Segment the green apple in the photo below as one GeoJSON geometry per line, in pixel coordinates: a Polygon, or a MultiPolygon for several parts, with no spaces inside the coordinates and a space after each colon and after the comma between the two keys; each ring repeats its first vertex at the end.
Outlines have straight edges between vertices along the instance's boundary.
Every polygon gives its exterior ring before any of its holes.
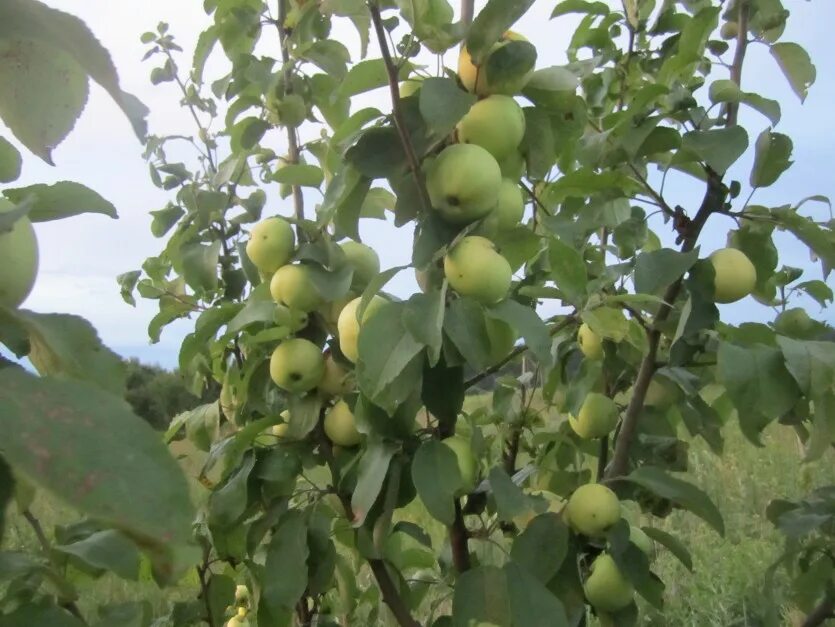
{"type": "Polygon", "coordinates": [[[592,564],[590,573],[583,586],[585,595],[590,605],[597,610],[613,612],[623,609],[633,601],[634,593],[633,585],[620,571],[611,555],[605,552],[596,558],[592,564]]]}
{"type": "Polygon", "coordinates": [[[774,322],[775,331],[779,334],[794,338],[807,339],[811,339],[816,333],[815,322],[803,308],[791,308],[780,313],[776,318],[774,322]]]}
{"type": "Polygon", "coordinates": [[[272,275],[279,268],[287,263],[292,256],[295,245],[295,235],[291,226],[287,221],[279,217],[272,217],[259,222],[252,230],[246,246],[246,254],[259,271],[272,275]]]}
{"type": "Polygon", "coordinates": [[[513,151],[503,159],[499,161],[499,164],[503,177],[516,181],[522,178],[525,173],[526,167],[525,157],[517,151],[513,151]]]}
{"type": "Polygon", "coordinates": [[[595,333],[586,323],[582,323],[578,331],[578,344],[581,350],[586,357],[596,360],[604,357],[602,338],[595,333]]]}
{"type": "Polygon", "coordinates": [[[516,181],[505,178],[502,182],[499,193],[497,205],[483,220],[475,232],[494,238],[502,233],[519,225],[524,213],[524,198],[521,187],[516,181]]]}
{"type": "Polygon", "coordinates": [[[667,409],[679,401],[682,395],[681,390],[677,385],[666,377],[656,376],[651,379],[645,398],[644,405],[663,410],[667,409]]]}
{"type": "Polygon", "coordinates": [[[375,295],[365,309],[361,323],[357,317],[357,311],[361,302],[361,297],[356,298],[347,304],[340,313],[337,324],[339,345],[342,352],[352,363],[356,363],[358,358],[358,340],[361,324],[365,322],[388,301],[379,295],[375,295]]]}
{"type": "Polygon", "coordinates": [[[568,522],[575,531],[592,538],[602,537],[608,529],[621,518],[621,508],[619,500],[613,491],[604,485],[596,483],[589,483],[581,486],[572,493],[565,508],[565,514],[568,522]]]}
{"type": "Polygon", "coordinates": [[[734,21],[730,21],[722,24],[720,31],[720,35],[722,39],[729,40],[736,39],[738,35],[739,31],[739,26],[738,22],[734,21]]]}
{"type": "Polygon", "coordinates": [[[630,532],[629,539],[634,544],[650,559],[653,555],[653,544],[651,538],[639,527],[632,525],[629,526],[630,532]]]}
{"type": "Polygon", "coordinates": [[[359,242],[352,241],[348,241],[339,245],[345,253],[348,261],[354,269],[353,284],[364,288],[380,271],[380,261],[376,252],[368,246],[359,242]]]}
{"type": "Polygon", "coordinates": [[[325,369],[323,377],[318,386],[320,392],[327,396],[340,396],[349,392],[353,389],[354,385],[353,379],[350,372],[344,368],[334,360],[332,356],[328,355],[325,359],[325,369]]]}
{"type": "MultiPolygon", "coordinates": [[[[0,231],[0,306],[11,308],[17,308],[29,295],[34,285],[38,270],[39,256],[37,238],[33,227],[29,219],[25,217],[21,217],[13,223],[10,231],[0,231]]],[[[5,200],[0,199],[0,213],[4,213],[14,210],[16,206],[5,200]]]]}
{"type": "Polygon", "coordinates": [[[488,215],[496,206],[502,178],[500,168],[494,157],[482,147],[471,144],[454,144],[444,149],[427,167],[426,185],[432,205],[446,221],[455,224],[467,224],[488,215]]]}
{"type": "Polygon", "coordinates": [[[292,393],[304,393],[316,387],[324,376],[324,359],[320,349],[314,343],[302,338],[293,338],[280,343],[271,356],[269,369],[272,380],[281,388],[292,393]]]}
{"type": "Polygon", "coordinates": [[[569,415],[569,423],[573,430],[583,439],[591,439],[603,437],[611,432],[617,424],[619,413],[617,406],[612,399],[603,394],[596,392],[590,392],[585,398],[577,416],[569,415]]]}
{"type": "Polygon", "coordinates": [[[245,618],[241,618],[237,616],[232,616],[226,624],[226,627],[250,627],[250,622],[245,618]]]}
{"type": "Polygon", "coordinates": [[[515,332],[512,327],[503,321],[485,316],[485,322],[487,334],[490,344],[490,365],[496,364],[513,350],[517,337],[515,332]]]}
{"type": "Polygon", "coordinates": [[[416,94],[422,86],[423,82],[423,78],[409,78],[401,82],[399,87],[400,97],[403,98],[407,98],[416,94]]]}
{"type": "Polygon", "coordinates": [[[458,490],[456,495],[461,496],[470,493],[475,486],[478,478],[478,462],[473,453],[470,441],[461,436],[452,436],[443,440],[442,443],[452,450],[456,457],[459,470],[463,483],[463,487],[458,490]]]}
{"type": "Polygon", "coordinates": [[[512,272],[510,264],[496,250],[494,245],[490,240],[480,236],[465,236],[444,258],[444,272],[450,286],[461,295],[470,297],[484,304],[493,304],[500,301],[506,297],[512,281],[512,272]]]}
{"type": "Polygon", "coordinates": [[[532,70],[526,73],[501,83],[489,83],[485,69],[490,55],[511,41],[528,41],[525,37],[512,31],[507,31],[503,36],[500,41],[494,44],[480,66],[474,64],[466,46],[462,46],[458,61],[458,76],[466,90],[482,96],[493,94],[503,94],[512,95],[521,91],[530,78],[532,70]]]}
{"type": "Polygon", "coordinates": [[[290,332],[294,333],[303,329],[309,324],[309,317],[308,312],[292,309],[283,305],[277,305],[274,318],[277,325],[288,327],[290,332]]]}
{"type": "Polygon", "coordinates": [[[281,266],[274,274],[270,282],[270,292],[273,298],[277,303],[284,304],[292,310],[303,312],[309,312],[319,307],[323,301],[310,276],[310,271],[308,267],[302,264],[281,266]]]}
{"type": "Polygon", "coordinates": [[[356,428],[355,418],[349,406],[345,402],[340,400],[331,408],[326,413],[324,420],[324,431],[333,444],[343,447],[348,448],[355,446],[361,442],[361,435],[356,428]]]}
{"type": "Polygon", "coordinates": [[[742,251],[732,248],[724,248],[714,252],[708,257],[714,268],[715,274],[714,283],[715,287],[714,300],[718,303],[730,303],[738,301],[751,293],[755,286],[757,278],[756,269],[750,260],[742,251]]]}
{"type": "Polygon", "coordinates": [[[459,122],[457,126],[458,140],[463,143],[478,145],[490,152],[498,162],[516,152],[525,134],[525,117],[522,109],[511,96],[493,95],[476,102],[459,122]]]}

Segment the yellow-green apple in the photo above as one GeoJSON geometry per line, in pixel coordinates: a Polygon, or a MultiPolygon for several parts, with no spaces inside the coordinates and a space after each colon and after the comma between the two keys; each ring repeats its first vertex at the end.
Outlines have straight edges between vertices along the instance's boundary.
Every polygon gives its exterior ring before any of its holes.
{"type": "Polygon", "coordinates": [[[713,252],[709,257],[715,272],[714,284],[715,288],[714,299],[716,303],[731,303],[739,300],[751,293],[755,286],[757,278],[756,269],[750,260],[742,251],[732,248],[724,248],[713,252]]]}
{"type": "Polygon", "coordinates": [[[456,457],[457,463],[464,486],[457,491],[458,496],[468,494],[475,487],[478,476],[478,462],[473,453],[471,445],[469,441],[463,437],[456,435],[442,440],[443,444],[452,450],[456,457]]]}
{"type": "Polygon", "coordinates": [[[272,217],[259,222],[252,230],[246,246],[247,255],[257,269],[264,273],[271,275],[279,268],[287,263],[292,256],[295,244],[295,235],[291,226],[287,221],[279,217],[272,217]]]}
{"type": "Polygon", "coordinates": [[[324,358],[318,346],[308,340],[301,338],[293,338],[281,342],[272,353],[269,369],[272,380],[281,388],[292,393],[304,393],[316,387],[324,376],[324,358]]]}
{"type": "Polygon", "coordinates": [[[516,181],[506,178],[502,180],[496,207],[483,219],[476,232],[492,238],[496,237],[505,231],[519,225],[524,213],[524,199],[521,188],[516,181]]]}
{"type": "Polygon", "coordinates": [[[517,149],[525,133],[525,117],[522,109],[512,97],[504,95],[493,95],[476,102],[459,122],[457,128],[458,138],[461,143],[478,145],[487,150],[498,162],[514,153],[518,153],[517,149]]]}
{"type": "Polygon", "coordinates": [[[362,299],[361,297],[356,298],[347,304],[341,311],[337,322],[339,345],[343,355],[353,363],[357,363],[358,355],[358,338],[362,324],[366,322],[372,316],[389,301],[376,294],[366,306],[361,322],[357,317],[358,309],[362,299]]]}
{"type": "Polygon", "coordinates": [[[321,305],[323,300],[310,277],[310,271],[308,267],[302,264],[284,265],[275,272],[270,282],[270,291],[273,298],[277,303],[284,304],[292,310],[307,312],[312,311],[321,305]]]}
{"type": "Polygon", "coordinates": [[[609,434],[617,424],[619,413],[617,406],[613,400],[606,395],[596,392],[589,392],[585,398],[577,416],[569,415],[569,422],[571,427],[581,438],[588,439],[599,438],[609,434]]]}
{"type": "Polygon", "coordinates": [[[513,151],[503,159],[498,162],[503,176],[512,180],[517,181],[524,175],[526,167],[526,163],[523,155],[517,151],[513,151]]]}
{"type": "Polygon", "coordinates": [[[494,44],[479,66],[474,64],[466,46],[461,47],[458,62],[458,76],[466,90],[482,96],[493,94],[501,94],[512,95],[521,91],[530,78],[533,69],[525,73],[500,82],[489,82],[486,69],[489,56],[511,41],[528,41],[524,36],[512,31],[507,31],[503,36],[500,41],[494,44]]]}
{"type": "Polygon", "coordinates": [[[651,379],[645,398],[644,405],[654,407],[658,409],[665,410],[680,400],[682,395],[680,387],[666,377],[656,376],[651,379]]]}
{"type": "Polygon", "coordinates": [[[351,241],[347,241],[340,245],[346,256],[348,261],[354,269],[353,280],[353,284],[359,287],[365,287],[373,277],[380,273],[380,261],[376,252],[368,246],[359,242],[351,241]]]}
{"type": "Polygon", "coordinates": [[[349,392],[353,389],[353,381],[351,373],[334,360],[332,356],[328,355],[325,359],[325,369],[323,377],[318,386],[321,393],[327,396],[340,396],[349,392]]]}
{"type": "Polygon", "coordinates": [[[326,412],[324,423],[324,431],[333,444],[343,447],[348,448],[355,446],[361,442],[361,436],[356,427],[355,418],[349,406],[341,400],[326,412]]]}
{"type": "Polygon", "coordinates": [[[604,485],[596,483],[589,483],[579,487],[571,494],[565,509],[565,515],[571,527],[577,532],[592,538],[602,537],[607,530],[621,518],[621,508],[619,500],[613,491],[604,485]]]}
{"type": "MultiPolygon", "coordinates": [[[[0,231],[0,306],[11,308],[17,308],[28,296],[34,285],[38,270],[39,256],[36,235],[30,220],[26,217],[21,217],[14,222],[9,231],[0,231]]],[[[15,209],[15,205],[5,200],[0,199],[0,213],[6,213],[15,209]]]]}
{"type": "Polygon", "coordinates": [[[633,585],[620,571],[611,555],[607,553],[603,553],[596,558],[592,564],[590,573],[583,586],[585,595],[590,605],[597,610],[613,612],[623,609],[633,601],[634,593],[633,585]]]}
{"type": "Polygon", "coordinates": [[[334,300],[322,306],[319,310],[327,328],[333,335],[336,335],[339,315],[346,305],[357,297],[355,293],[350,292],[343,297],[334,300]]]}
{"type": "Polygon", "coordinates": [[[470,297],[484,304],[493,304],[505,298],[512,282],[512,269],[507,260],[497,252],[495,246],[489,239],[479,236],[465,236],[444,258],[444,272],[450,286],[461,295],[470,297]]]}
{"type": "Polygon", "coordinates": [[[241,618],[237,616],[232,616],[226,624],[226,627],[250,627],[250,622],[245,618],[241,618]]]}
{"type": "Polygon", "coordinates": [[[723,23],[720,29],[720,35],[722,39],[729,40],[736,39],[738,35],[739,31],[739,26],[738,22],[734,21],[730,21],[723,23]]]}
{"type": "Polygon", "coordinates": [[[815,334],[815,322],[803,308],[791,308],[782,312],[775,318],[774,325],[775,331],[779,334],[794,338],[809,339],[815,334]]]}
{"type": "Polygon", "coordinates": [[[500,168],[494,157],[482,147],[472,144],[454,144],[444,149],[427,167],[426,185],[432,205],[446,221],[455,224],[467,224],[488,215],[496,206],[502,178],[500,168]]]}
{"type": "Polygon", "coordinates": [[[578,333],[578,345],[585,356],[591,359],[602,359],[604,355],[602,340],[586,323],[581,323],[578,333]]]}

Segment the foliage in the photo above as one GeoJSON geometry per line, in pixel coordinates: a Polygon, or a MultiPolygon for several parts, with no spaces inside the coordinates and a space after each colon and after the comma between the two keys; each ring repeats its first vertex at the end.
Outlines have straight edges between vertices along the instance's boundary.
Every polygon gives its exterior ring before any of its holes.
{"type": "MultiPolygon", "coordinates": [[[[767,427],[780,424],[797,432],[806,464],[830,455],[835,438],[835,353],[826,324],[789,313],[795,294],[806,293],[824,306],[833,300],[827,280],[835,263],[833,222],[816,220],[808,202],[830,204],[820,195],[775,208],[751,204],[755,191],[776,184],[791,165],[792,139],[778,131],[780,104],[740,86],[749,42],[765,46],[801,101],[815,81],[815,68],[800,44],[780,40],[788,17],[779,0],[691,1],[558,2],[551,18],[575,12],[583,16],[567,47],[568,65],[557,66],[528,42],[507,30],[535,3],[531,0],[489,0],[471,24],[456,22],[448,2],[278,1],[276,13],[262,0],[206,1],[207,25],[187,71],[178,66],[180,49],[165,23],[145,35],[153,83],[175,83],[196,124],[193,135],[150,136],[145,144],[151,180],[173,198],[153,215],[152,232],[165,240],[161,252],[118,278],[124,299],[154,298],[160,309],[148,327],[153,342],[174,319],[194,319],[178,359],[195,392],[220,384],[220,399],[179,415],[166,433],[167,441],[183,436],[208,454],[198,477],[204,489],[189,548],[182,525],[189,510],[179,477],[124,408],[90,386],[108,372],[110,356],[59,334],[56,327],[95,336],[85,325],[6,309],[2,340],[48,375],[38,380],[8,367],[0,371],[0,408],[15,436],[2,448],[7,499],[13,472],[63,496],[96,522],[59,545],[88,566],[134,575],[130,553],[141,547],[162,584],[196,563],[200,597],[174,605],[159,625],[222,624],[234,612],[258,625],[325,624],[473,625],[576,625],[586,619],[590,564],[605,550],[623,582],[619,599],[590,608],[601,619],[625,626],[639,622],[637,598],[663,612],[665,585],[629,528],[627,504],[658,520],[685,509],[723,536],[729,524],[706,491],[680,475],[690,463],[689,438],[701,438],[721,456],[723,425],[734,422],[756,447],[767,427]],[[514,167],[473,146],[479,167],[447,157],[475,98],[465,88],[519,96],[525,124],[514,167]],[[404,266],[371,273],[339,243],[358,240],[370,218],[415,232],[410,265],[420,274],[423,291],[402,301],[382,289],[404,266]],[[604,483],[617,494],[613,525],[586,538],[560,505],[591,480],[604,483]],[[296,228],[292,248],[258,256],[247,245],[256,223],[274,216],[275,190],[293,206],[281,218],[296,228]],[[618,411],[616,429],[594,441],[579,437],[564,414],[577,415],[589,394],[607,395],[618,411]],[[502,174],[525,192],[525,217],[507,228],[492,228],[485,206],[499,191],[502,174]],[[771,324],[729,325],[716,305],[748,295],[782,315],[771,324]],[[495,379],[489,408],[463,413],[464,393],[525,354],[533,369],[495,379]],[[777,230],[791,233],[820,263],[820,274],[781,265],[773,237],[777,230]],[[726,234],[735,262],[717,264],[700,249],[700,235],[731,217],[737,226],[726,234]],[[688,176],[703,188],[703,196],[682,206],[667,199],[664,181],[688,176]],[[448,531],[442,544],[401,514],[417,501],[448,531]],[[126,449],[128,435],[143,453],[100,486],[100,472],[126,449]],[[144,472],[166,484],[130,503],[124,484],[144,472]],[[291,301],[275,270],[291,256],[303,301],[291,301]],[[425,61],[460,44],[465,45],[456,72],[425,61]],[[343,446],[323,424],[336,404],[348,425],[343,446]],[[364,94],[385,87],[391,98],[385,106],[356,109],[364,94]],[[359,51],[348,50],[331,31],[349,23],[357,31],[359,51]],[[195,150],[192,161],[169,161],[172,143],[186,140],[195,150]],[[747,183],[728,176],[747,154],[754,157],[747,183]],[[560,420],[544,420],[531,403],[537,390],[560,420]],[[101,440],[105,412],[125,431],[101,440]],[[400,96],[399,80],[423,79],[415,94],[400,96]],[[448,595],[421,595],[423,575],[448,595]],[[221,58],[221,76],[206,76],[210,56],[221,58]],[[92,483],[89,490],[68,490],[68,477],[92,483]],[[731,45],[717,38],[736,29],[731,45]],[[744,107],[763,117],[739,117],[744,107]]],[[[822,488],[800,502],[773,502],[769,516],[788,539],[779,564],[797,573],[798,602],[812,620],[825,620],[833,600],[832,489],[822,488]]],[[[30,73],[14,98],[0,99],[0,112],[23,144],[46,159],[76,118],[36,108],[26,117],[17,99],[36,98],[30,73]],[[46,136],[37,132],[44,117],[56,120],[46,136]]],[[[73,21],[51,45],[72,45],[68,59],[49,60],[37,38],[14,46],[43,77],[63,76],[96,48],[73,21]]],[[[60,608],[72,608],[73,592],[61,587],[43,605],[10,600],[3,619],[80,622],[60,608]]],[[[53,15],[31,0],[9,4],[15,22],[53,29],[71,18],[53,15]]],[[[8,554],[16,582],[42,570],[63,584],[59,563],[8,554]]],[[[687,565],[693,559],[678,537],[650,531],[651,540],[687,565]]],[[[64,216],[76,210],[12,195],[22,209],[64,216]]],[[[84,104],[84,81],[72,74],[64,92],[72,111],[84,104]]],[[[151,622],[135,605],[131,621],[151,622]]]]}

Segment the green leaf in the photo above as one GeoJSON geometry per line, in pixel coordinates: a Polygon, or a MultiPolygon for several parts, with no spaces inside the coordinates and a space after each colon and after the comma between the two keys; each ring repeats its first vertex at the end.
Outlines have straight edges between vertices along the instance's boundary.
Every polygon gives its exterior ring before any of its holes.
{"type": "Polygon", "coordinates": [[[361,218],[368,218],[386,220],[386,211],[393,211],[397,201],[396,196],[386,189],[380,188],[371,188],[363,201],[360,214],[361,218]]]}
{"type": "Polygon", "coordinates": [[[586,310],[582,312],[582,319],[598,336],[611,339],[616,342],[620,342],[625,339],[629,331],[629,324],[622,310],[609,307],[599,307],[591,310],[586,310]]]}
{"type": "Polygon", "coordinates": [[[396,175],[405,165],[405,154],[397,131],[392,127],[373,127],[363,132],[355,144],[345,152],[345,159],[360,172],[371,179],[380,178],[386,178],[396,175]]]}
{"type": "Polygon", "coordinates": [[[423,365],[423,345],[415,340],[404,327],[402,320],[404,305],[397,303],[386,304],[361,326],[358,343],[359,359],[357,366],[357,379],[360,388],[365,395],[391,415],[399,405],[409,398],[420,385],[423,365]]]}
{"type": "Polygon", "coordinates": [[[605,16],[609,14],[610,10],[609,6],[605,2],[582,0],[562,0],[556,6],[551,14],[551,19],[570,13],[579,13],[605,16]]]}
{"type": "Polygon", "coordinates": [[[550,512],[546,512],[533,518],[521,534],[514,540],[510,555],[511,559],[521,567],[525,569],[543,583],[547,583],[557,572],[565,559],[568,551],[569,533],[568,529],[557,514],[550,512]]]}
{"type": "Polygon", "coordinates": [[[497,512],[499,519],[509,522],[516,516],[527,510],[528,504],[524,494],[519,486],[515,484],[504,470],[499,467],[495,467],[490,470],[489,477],[489,482],[491,491],[496,503],[497,512]]]}
{"type": "MultiPolygon", "coordinates": [[[[72,58],[55,48],[40,42],[24,39],[2,39],[0,41],[0,56],[15,59],[15,63],[0,64],[0,82],[4,87],[0,94],[0,118],[23,145],[52,166],[52,150],[65,139],[74,126],[86,103],[88,95],[88,79],[72,58]]],[[[0,20],[8,10],[3,7],[0,11],[0,20]]],[[[4,23],[0,29],[0,36],[6,29],[4,23]]]]}
{"type": "Polygon", "coordinates": [[[94,213],[103,214],[113,218],[118,217],[115,207],[108,201],[92,190],[78,183],[66,181],[62,181],[51,185],[39,184],[21,188],[7,189],[3,190],[3,194],[14,203],[21,203],[31,194],[34,202],[28,216],[32,222],[42,222],[61,219],[86,213],[94,213]]]}
{"type": "Polygon", "coordinates": [[[557,151],[550,116],[545,110],[535,107],[524,107],[524,113],[526,122],[524,138],[519,150],[526,156],[527,174],[531,180],[544,180],[552,170],[557,157],[557,151]]]}
{"type": "Polygon", "coordinates": [[[110,627],[117,624],[121,627],[149,627],[152,621],[153,613],[150,602],[146,601],[138,601],[134,602],[126,602],[104,605],[99,605],[97,609],[99,621],[94,623],[94,627],[110,627]]]}
{"type": "Polygon", "coordinates": [[[361,174],[359,170],[350,165],[346,165],[336,173],[326,188],[324,200],[317,211],[317,223],[321,228],[333,220],[339,232],[355,240],[360,240],[357,224],[362,206],[371,184],[371,180],[361,174]]]}
{"type": "Polygon", "coordinates": [[[9,183],[18,179],[21,173],[22,163],[22,159],[19,152],[9,141],[0,136],[0,183],[9,183]]]}
{"type": "Polygon", "coordinates": [[[71,378],[86,381],[119,395],[123,394],[125,378],[125,369],[121,358],[102,344],[93,326],[81,317],[65,314],[41,314],[25,310],[17,310],[13,315],[28,333],[31,350],[28,356],[30,361],[40,374],[58,378],[71,378]]]}
{"type": "Polygon", "coordinates": [[[636,259],[634,279],[636,292],[646,294],[658,294],[662,289],[673,283],[692,267],[698,258],[698,249],[685,253],[681,253],[671,249],[661,249],[654,251],[640,254],[636,259]]]}
{"type": "Polygon", "coordinates": [[[549,256],[551,275],[556,285],[565,295],[569,303],[579,307],[585,302],[587,295],[588,276],[582,252],[557,237],[549,239],[549,256]]]}
{"type": "Polygon", "coordinates": [[[648,466],[643,466],[634,470],[623,479],[639,485],[660,497],[670,500],[701,518],[723,536],[725,532],[723,519],[720,512],[708,495],[698,488],[687,482],[671,475],[659,468],[648,466]]]}
{"type": "Polygon", "coordinates": [[[191,524],[194,516],[184,475],[159,437],[146,422],[135,416],[124,401],[86,383],[39,379],[17,369],[0,369],[0,427],[5,435],[0,450],[9,463],[28,479],[85,514],[112,525],[154,549],[152,554],[170,578],[178,575],[179,565],[171,564],[171,551],[189,544],[192,537],[191,524]]]}
{"type": "Polygon", "coordinates": [[[140,556],[134,543],[121,533],[113,530],[103,530],[95,533],[82,540],[70,544],[58,545],[54,546],[55,551],[76,557],[92,568],[110,570],[121,578],[136,581],[139,576],[140,556]]]}
{"type": "Polygon", "coordinates": [[[453,627],[470,627],[474,625],[486,623],[495,627],[512,627],[513,623],[510,594],[508,590],[508,582],[506,572],[494,566],[479,566],[459,575],[455,587],[453,601],[453,627]]]}
{"type": "Polygon", "coordinates": [[[779,220],[783,227],[795,235],[798,239],[809,247],[821,261],[824,279],[827,279],[830,272],[835,265],[835,232],[831,229],[824,229],[813,221],[797,213],[796,208],[782,207],[780,208],[772,209],[772,215],[779,220]]]}
{"type": "Polygon", "coordinates": [[[504,566],[513,621],[513,625],[523,625],[527,627],[570,627],[563,604],[545,585],[518,565],[511,561],[504,566]]]}
{"type": "MultiPolygon", "coordinates": [[[[382,58],[364,60],[352,66],[340,84],[336,97],[349,98],[358,94],[388,85],[388,76],[385,64],[382,58]]],[[[405,79],[413,68],[412,64],[405,62],[400,64],[399,79],[405,79]]]]}
{"type": "Polygon", "coordinates": [[[154,236],[159,238],[164,236],[180,219],[185,214],[184,210],[177,206],[169,203],[166,208],[156,211],[149,212],[153,217],[151,227],[151,231],[154,236]]]}
{"type": "Polygon", "coordinates": [[[529,261],[535,258],[541,250],[543,243],[542,237],[526,226],[520,225],[509,229],[503,229],[492,238],[497,248],[510,265],[513,272],[517,271],[529,261]]]}
{"type": "Polygon", "coordinates": [[[277,306],[275,302],[271,300],[250,299],[245,304],[243,308],[230,320],[227,326],[227,332],[232,333],[237,333],[251,324],[258,323],[271,323],[275,321],[277,306]]]}
{"type": "Polygon", "coordinates": [[[642,527],[641,529],[653,540],[666,548],[690,571],[693,572],[692,558],[689,551],[685,545],[676,537],[655,527],[642,527]]]}
{"type": "Polygon", "coordinates": [[[221,241],[215,241],[208,245],[193,243],[183,245],[179,250],[180,258],[179,268],[187,284],[196,291],[211,291],[217,288],[218,282],[218,268],[221,245],[221,241]]]}
{"type": "Polygon", "coordinates": [[[246,510],[248,502],[248,495],[247,486],[250,474],[255,464],[255,455],[251,453],[245,455],[243,463],[230,475],[226,478],[222,485],[216,488],[209,497],[209,511],[208,522],[213,528],[224,529],[229,529],[238,524],[246,510]]]}
{"type": "Polygon", "coordinates": [[[452,132],[459,121],[469,110],[476,101],[476,96],[460,89],[454,80],[443,78],[427,78],[422,82],[419,94],[419,102],[420,112],[430,131],[439,136],[443,137],[452,132]]]}
{"type": "Polygon", "coordinates": [[[412,295],[406,304],[403,314],[403,325],[417,342],[426,346],[429,366],[435,366],[440,358],[443,335],[443,325],[445,309],[446,284],[445,282],[443,288],[426,294],[420,293],[412,295]]]}
{"type": "Polygon", "coordinates": [[[709,130],[696,130],[684,134],[682,148],[693,152],[712,169],[719,174],[723,174],[744,154],[748,147],[749,141],[747,133],[742,127],[736,126],[730,128],[709,130]]]}
{"type": "Polygon", "coordinates": [[[19,607],[10,613],[0,616],[0,627],[20,627],[24,625],[28,627],[86,627],[84,623],[66,610],[58,607],[45,605],[37,605],[28,603],[19,607]]]}
{"type": "Polygon", "coordinates": [[[801,102],[805,101],[809,89],[816,79],[816,69],[806,51],[796,43],[785,42],[771,45],[770,51],[801,102]]]}
{"type": "Polygon", "coordinates": [[[767,130],[759,135],[756,144],[755,160],[750,177],[750,183],[753,188],[767,187],[773,184],[793,163],[790,158],[793,148],[793,141],[786,135],[767,130]]]}
{"type": "Polygon", "coordinates": [[[752,108],[768,118],[772,125],[778,124],[781,118],[781,106],[777,101],[765,98],[755,93],[744,93],[741,102],[752,108]]]}
{"type": "Polygon", "coordinates": [[[308,567],[307,562],[309,551],[307,541],[308,528],[302,511],[289,511],[283,516],[268,545],[261,583],[262,589],[262,601],[273,614],[280,615],[284,609],[292,609],[302,596],[308,583],[308,567]]]}
{"type": "MultiPolygon", "coordinates": [[[[106,90],[128,118],[138,138],[144,140],[146,132],[145,116],[148,112],[147,108],[135,97],[121,90],[116,70],[107,51],[96,39],[84,22],[77,17],[49,7],[42,3],[28,0],[5,0],[0,7],[0,41],[4,38],[37,40],[46,45],[62,51],[73,59],[75,64],[106,90]]],[[[60,92],[60,83],[51,83],[48,76],[37,76],[37,80],[44,82],[41,87],[49,90],[49,98],[60,92]]]]}
{"type": "Polygon", "coordinates": [[[546,369],[550,368],[553,361],[551,350],[551,339],[548,327],[538,315],[535,310],[511,299],[507,299],[484,310],[488,316],[502,320],[507,323],[523,337],[527,346],[537,358],[542,367],[546,369]]]}
{"type": "Polygon", "coordinates": [[[466,41],[466,47],[475,64],[479,65],[491,48],[515,22],[519,20],[533,4],[535,0],[489,0],[486,5],[475,18],[470,28],[466,41]]]}
{"type": "Polygon", "coordinates": [[[316,395],[308,395],[304,397],[291,397],[289,405],[290,418],[288,430],[286,435],[288,439],[296,440],[301,439],[308,435],[316,426],[319,420],[322,404],[321,398],[316,395]]]}
{"type": "Polygon", "coordinates": [[[323,183],[324,176],[321,168],[312,165],[298,164],[288,164],[276,171],[273,177],[276,182],[286,184],[317,188],[323,183]]]}
{"type": "Polygon", "coordinates": [[[482,370],[491,365],[492,360],[490,339],[486,326],[484,308],[478,302],[465,298],[455,299],[448,307],[444,320],[444,331],[464,359],[476,370],[482,370]]]}
{"type": "Polygon", "coordinates": [[[351,504],[354,515],[353,526],[358,527],[362,525],[380,493],[387,474],[391,460],[398,448],[396,444],[375,440],[370,440],[359,462],[357,481],[352,497],[351,504]]]}
{"type": "Polygon", "coordinates": [[[253,149],[260,141],[270,126],[266,121],[255,117],[247,117],[236,123],[230,131],[230,141],[233,152],[247,151],[253,149]]]}
{"type": "Polygon", "coordinates": [[[835,296],[832,289],[825,283],[819,280],[812,280],[795,285],[797,289],[801,290],[818,302],[822,308],[830,304],[835,300],[835,296]]]}
{"type": "Polygon", "coordinates": [[[327,74],[332,76],[336,79],[341,81],[345,76],[347,72],[347,65],[350,61],[350,54],[347,48],[339,41],[332,39],[314,41],[313,43],[306,47],[300,56],[320,68],[327,74]]]}
{"type": "Polygon", "coordinates": [[[436,440],[426,440],[418,449],[412,461],[411,474],[417,493],[430,515],[445,525],[452,525],[455,516],[454,505],[454,497],[458,490],[464,487],[462,479],[455,454],[449,447],[436,440]]]}

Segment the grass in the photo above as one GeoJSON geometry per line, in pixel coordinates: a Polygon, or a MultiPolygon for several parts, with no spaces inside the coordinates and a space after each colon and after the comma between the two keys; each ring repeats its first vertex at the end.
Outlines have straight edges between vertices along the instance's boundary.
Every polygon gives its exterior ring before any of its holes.
{"type": "MultiPolygon", "coordinates": [[[[689,479],[709,494],[723,513],[727,531],[724,538],[688,512],[676,511],[663,520],[645,521],[681,538],[689,548],[693,557],[694,573],[690,573],[670,554],[662,550],[654,564],[654,570],[666,584],[666,607],[663,617],[650,608],[642,608],[643,624],[653,627],[672,625],[679,627],[753,627],[763,624],[763,574],[781,551],[781,536],[764,517],[765,508],[772,498],[798,498],[818,486],[835,483],[835,465],[830,457],[804,468],[795,437],[789,429],[774,425],[765,431],[763,448],[755,447],[745,440],[733,423],[725,429],[726,455],[719,459],[699,439],[691,443],[689,479]]],[[[196,581],[191,573],[177,586],[161,591],[147,577],[139,582],[126,582],[110,574],[96,580],[69,573],[81,592],[80,608],[88,616],[94,616],[97,605],[143,599],[149,602],[157,615],[165,612],[170,602],[193,598],[197,591],[196,581]]],[[[48,532],[56,525],[74,520],[78,517],[61,503],[40,492],[31,508],[48,532]]],[[[12,507],[9,512],[4,548],[38,551],[37,539],[25,521],[12,507]]],[[[417,518],[416,522],[431,534],[434,546],[441,546],[444,530],[429,518],[422,506],[414,504],[401,514],[401,518],[417,518]]],[[[790,605],[786,580],[779,580],[772,599],[782,606],[785,625],[798,624],[800,616],[790,605]]],[[[200,461],[190,455],[182,461],[190,475],[195,476],[200,461]]],[[[476,397],[467,402],[470,410],[486,403],[485,397],[476,397]]],[[[195,483],[195,491],[203,490],[195,483]]]]}

